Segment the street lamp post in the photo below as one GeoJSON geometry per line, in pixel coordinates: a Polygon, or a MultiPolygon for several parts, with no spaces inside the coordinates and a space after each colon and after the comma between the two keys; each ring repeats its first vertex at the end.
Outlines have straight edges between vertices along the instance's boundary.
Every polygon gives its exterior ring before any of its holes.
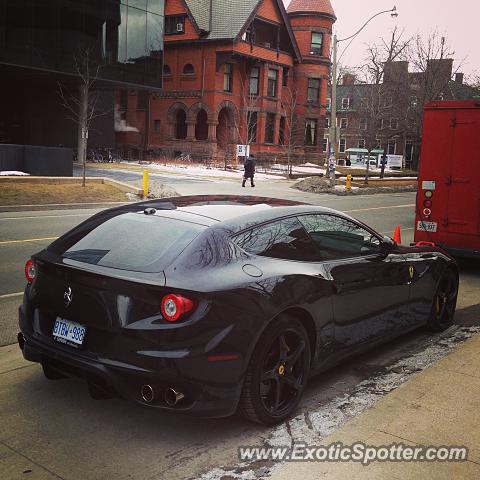
{"type": "Polygon", "coordinates": [[[337,112],[337,55],[338,43],[354,39],[372,20],[378,16],[386,13],[390,13],[392,18],[399,16],[395,5],[392,9],[379,12],[372,16],[363,24],[361,28],[352,35],[342,39],[337,39],[336,35],[333,36],[332,56],[332,77],[331,100],[331,110],[329,136],[330,151],[328,169],[330,173],[330,185],[335,187],[335,169],[338,157],[338,141],[337,112]]]}

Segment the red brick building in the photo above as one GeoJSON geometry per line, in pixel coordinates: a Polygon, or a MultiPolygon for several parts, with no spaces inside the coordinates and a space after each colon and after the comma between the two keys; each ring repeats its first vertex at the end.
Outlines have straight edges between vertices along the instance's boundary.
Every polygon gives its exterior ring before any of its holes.
{"type": "Polygon", "coordinates": [[[133,90],[118,92],[117,142],[120,147],[134,145],[170,157],[188,153],[193,159],[234,157],[234,145],[247,143],[258,159],[282,159],[290,141],[297,160],[321,162],[324,121],[330,63],[329,56],[333,23],[337,20],[329,0],[292,0],[286,11],[281,0],[165,0],[164,85],[160,93],[147,94],[133,90]]]}

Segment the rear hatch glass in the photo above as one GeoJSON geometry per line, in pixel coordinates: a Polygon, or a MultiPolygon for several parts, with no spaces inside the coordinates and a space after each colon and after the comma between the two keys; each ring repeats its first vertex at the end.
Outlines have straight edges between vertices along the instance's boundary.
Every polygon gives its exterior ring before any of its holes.
{"type": "Polygon", "coordinates": [[[125,270],[152,273],[161,271],[169,265],[194,238],[207,228],[206,226],[157,215],[147,215],[140,213],[127,212],[106,220],[81,238],[63,252],[62,256],[66,263],[70,260],[83,263],[125,270]]]}

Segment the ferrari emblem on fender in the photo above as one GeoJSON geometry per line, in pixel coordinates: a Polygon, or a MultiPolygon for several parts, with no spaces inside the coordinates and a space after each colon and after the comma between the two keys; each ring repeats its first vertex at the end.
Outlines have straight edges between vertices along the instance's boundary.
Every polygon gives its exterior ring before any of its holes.
{"type": "Polygon", "coordinates": [[[68,287],[65,292],[64,295],[64,301],[65,307],[67,307],[71,304],[73,297],[72,291],[71,287],[68,287]]]}
{"type": "Polygon", "coordinates": [[[414,277],[415,270],[413,266],[409,266],[409,275],[411,279],[414,277]]]}

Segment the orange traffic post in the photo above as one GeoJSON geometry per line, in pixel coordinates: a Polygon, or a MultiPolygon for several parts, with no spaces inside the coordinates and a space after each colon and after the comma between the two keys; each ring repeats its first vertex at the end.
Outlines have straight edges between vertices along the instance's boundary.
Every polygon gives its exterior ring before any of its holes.
{"type": "Polygon", "coordinates": [[[393,239],[397,244],[401,244],[401,230],[399,225],[397,225],[394,232],[393,239]]]}

